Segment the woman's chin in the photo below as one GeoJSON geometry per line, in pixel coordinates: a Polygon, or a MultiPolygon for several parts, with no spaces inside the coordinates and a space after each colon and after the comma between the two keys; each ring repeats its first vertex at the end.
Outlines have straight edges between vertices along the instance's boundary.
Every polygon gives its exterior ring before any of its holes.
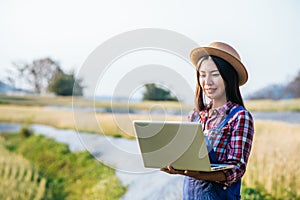
{"type": "Polygon", "coordinates": [[[214,100],[214,95],[212,94],[206,94],[207,97],[212,100],[213,98],[214,100]]]}

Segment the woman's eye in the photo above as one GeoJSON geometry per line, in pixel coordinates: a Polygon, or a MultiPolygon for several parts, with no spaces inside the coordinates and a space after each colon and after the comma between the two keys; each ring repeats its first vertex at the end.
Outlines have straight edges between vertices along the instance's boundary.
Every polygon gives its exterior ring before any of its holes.
{"type": "Polygon", "coordinates": [[[219,73],[215,73],[217,74],[211,74],[215,77],[216,77],[220,75],[219,73]]]}
{"type": "Polygon", "coordinates": [[[205,74],[200,74],[200,77],[203,78],[205,77],[205,74]]]}

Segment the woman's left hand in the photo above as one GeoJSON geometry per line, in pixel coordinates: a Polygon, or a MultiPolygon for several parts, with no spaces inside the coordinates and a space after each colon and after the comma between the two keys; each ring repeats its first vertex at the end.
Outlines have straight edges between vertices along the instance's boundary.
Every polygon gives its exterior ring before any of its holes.
{"type": "Polygon", "coordinates": [[[168,167],[162,168],[160,170],[169,174],[177,174],[184,175],[196,178],[198,178],[201,172],[197,171],[183,170],[179,170],[175,169],[170,165],[166,166],[168,167]]]}
{"type": "Polygon", "coordinates": [[[185,170],[178,170],[174,169],[171,165],[166,166],[168,167],[162,168],[159,170],[167,173],[170,174],[179,174],[184,175],[185,170]]]}

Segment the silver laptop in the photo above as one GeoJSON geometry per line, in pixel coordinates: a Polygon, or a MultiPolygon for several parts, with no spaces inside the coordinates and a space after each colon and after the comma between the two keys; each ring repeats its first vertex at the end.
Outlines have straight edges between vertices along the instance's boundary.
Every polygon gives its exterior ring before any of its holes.
{"type": "Polygon", "coordinates": [[[233,168],[233,165],[219,164],[212,164],[210,163],[207,149],[202,130],[201,124],[194,122],[164,121],[150,121],[134,120],[133,123],[141,154],[144,165],[147,168],[162,168],[171,165],[178,170],[185,170],[204,171],[208,172],[233,168]]]}

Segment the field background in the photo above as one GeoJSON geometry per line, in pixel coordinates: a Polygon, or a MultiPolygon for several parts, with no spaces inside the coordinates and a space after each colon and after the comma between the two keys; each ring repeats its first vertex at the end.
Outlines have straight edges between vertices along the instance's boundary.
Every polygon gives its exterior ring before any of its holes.
{"type": "MultiPolygon", "coordinates": [[[[184,105],[174,102],[161,102],[117,103],[113,104],[114,108],[138,110],[143,111],[140,113],[102,113],[90,111],[86,112],[78,111],[74,112],[71,110],[72,106],[72,98],[64,97],[44,97],[30,96],[26,97],[12,96],[0,96],[0,122],[35,123],[48,125],[64,129],[73,129],[118,137],[134,138],[131,121],[137,119],[186,120],[186,116],[168,114],[169,111],[179,110],[186,113],[193,107],[189,105],[184,105]],[[162,115],[154,114],[157,109],[166,112],[162,115]],[[56,109],[61,106],[68,109],[56,109]],[[80,120],[76,117],[80,115],[80,120]]],[[[246,173],[243,179],[243,195],[244,199],[300,199],[300,166],[299,162],[300,140],[300,124],[294,125],[279,122],[255,120],[255,133],[252,151],[246,173]]],[[[245,102],[248,109],[252,112],[263,112],[270,111],[274,112],[287,111],[296,112],[300,111],[300,99],[292,99],[294,100],[274,101],[269,100],[249,101],[245,102]]],[[[77,97],[73,103],[77,106],[84,107],[99,108],[111,110],[111,102],[95,102],[77,97]]],[[[42,188],[36,180],[33,187],[42,188]]]]}

